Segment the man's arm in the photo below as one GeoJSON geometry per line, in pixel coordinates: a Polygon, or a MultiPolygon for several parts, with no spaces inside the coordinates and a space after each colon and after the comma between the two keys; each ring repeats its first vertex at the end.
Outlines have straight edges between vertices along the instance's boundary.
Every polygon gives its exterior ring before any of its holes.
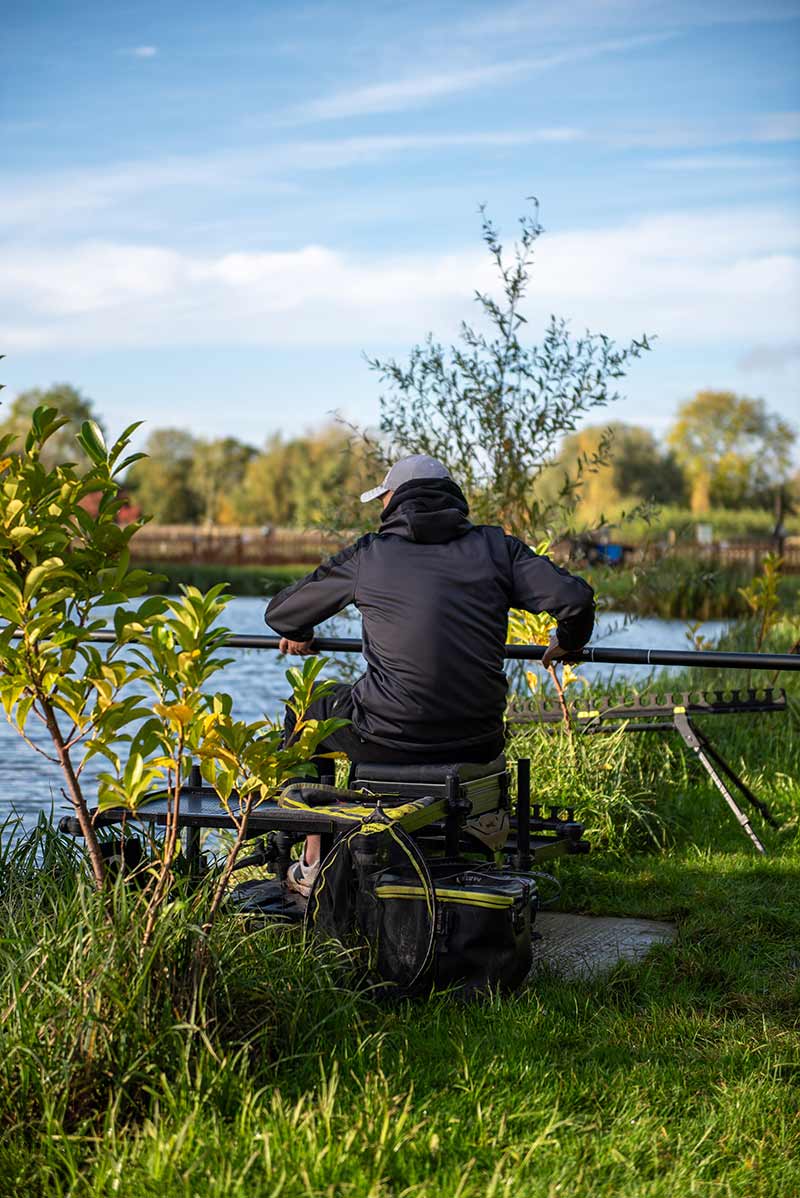
{"type": "Polygon", "coordinates": [[[325,561],[314,571],[281,592],[270,601],[265,614],[265,622],[282,636],[287,645],[280,645],[283,652],[308,652],[314,633],[315,625],[335,614],[354,601],[358,567],[358,554],[363,542],[364,538],[325,561]]]}
{"type": "Polygon", "coordinates": [[[594,624],[594,593],[592,587],[582,579],[555,565],[547,557],[538,555],[516,537],[507,536],[512,572],[512,586],[511,605],[535,613],[547,612],[557,620],[556,636],[558,648],[565,651],[559,654],[548,651],[550,658],[545,664],[583,647],[590,638],[594,624]]]}

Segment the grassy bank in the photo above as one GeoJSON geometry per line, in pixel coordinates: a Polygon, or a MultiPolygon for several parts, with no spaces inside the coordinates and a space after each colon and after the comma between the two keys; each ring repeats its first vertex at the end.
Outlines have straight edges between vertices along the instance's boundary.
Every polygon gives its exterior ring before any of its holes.
{"type": "MultiPolygon", "coordinates": [[[[610,522],[621,521],[616,530],[622,541],[638,543],[664,540],[671,531],[687,542],[695,542],[697,525],[711,525],[714,540],[732,540],[752,538],[770,538],[775,526],[775,515],[771,509],[713,509],[705,514],[694,513],[687,509],[665,505],[646,521],[640,518],[628,518],[623,515],[624,509],[630,510],[631,503],[607,510],[605,514],[610,522]]],[[[785,515],[783,522],[788,535],[800,535],[800,515],[785,515]]]]}
{"type": "MultiPolygon", "coordinates": [[[[672,737],[586,738],[574,752],[566,738],[523,731],[511,751],[532,753],[537,799],[577,805],[589,824],[596,853],[557,864],[565,910],[673,918],[679,933],[675,947],[656,949],[642,966],[619,965],[608,977],[579,984],[541,975],[512,997],[465,1006],[446,999],[383,1006],[353,986],[335,957],[310,951],[295,932],[250,931],[228,918],[214,932],[209,968],[197,995],[186,982],[194,916],[187,902],[175,902],[143,958],[135,896],[120,888],[109,919],[88,887],[74,850],[43,827],[35,844],[6,849],[0,872],[0,1010],[4,1015],[0,1078],[0,1172],[6,1193],[80,1198],[161,1196],[232,1198],[351,1195],[355,1198],[454,1198],[573,1196],[784,1198],[800,1188],[798,1004],[800,1000],[800,743],[795,714],[708,719],[713,740],[784,823],[780,832],[762,828],[770,857],[757,859],[713,787],[672,737]]],[[[776,632],[776,649],[797,632],[787,625],[776,632]]]]}
{"type": "MultiPolygon", "coordinates": [[[[667,559],[645,569],[586,568],[580,571],[594,586],[606,609],[630,612],[643,616],[697,620],[734,618],[746,614],[747,608],[737,589],[753,580],[750,571],[727,568],[710,569],[702,564],[681,559],[667,559]]],[[[173,563],[143,563],[163,577],[151,587],[152,593],[175,593],[180,585],[194,585],[204,590],[219,582],[226,582],[234,595],[268,597],[297,581],[314,567],[308,565],[254,566],[225,566],[173,563]]],[[[795,611],[800,594],[800,575],[783,577],[780,586],[784,611],[795,611]]]]}
{"type": "Polygon", "coordinates": [[[227,583],[230,593],[241,596],[271,596],[293,583],[314,568],[310,565],[248,566],[153,562],[136,563],[160,576],[151,583],[150,594],[175,594],[181,585],[193,585],[204,591],[219,583],[227,583]]]}
{"type": "Polygon", "coordinates": [[[594,983],[566,983],[544,976],[513,998],[465,1007],[445,998],[387,1009],[350,990],[293,937],[222,929],[214,944],[214,969],[198,1009],[182,1005],[179,990],[184,922],[178,912],[172,930],[142,966],[130,950],[135,927],[122,909],[109,929],[83,890],[37,897],[38,909],[5,921],[3,1003],[10,1005],[2,1064],[0,1171],[8,1192],[36,1196],[211,1196],[459,1196],[732,1195],[784,1198],[797,1191],[800,1142],[796,1113],[800,1065],[797,1035],[798,856],[788,851],[763,863],[739,850],[576,862],[561,870],[568,906],[588,911],[658,915],[679,921],[678,946],[655,951],[643,967],[621,966],[594,983]]]}
{"type": "MultiPolygon", "coordinates": [[[[747,614],[748,608],[738,589],[752,583],[752,571],[723,567],[711,568],[701,563],[679,558],[668,558],[644,568],[622,569],[600,566],[580,571],[592,584],[606,609],[630,612],[642,616],[696,620],[736,618],[747,614]]],[[[783,611],[796,612],[800,596],[800,575],[786,575],[780,580],[779,591],[783,611]]]]}

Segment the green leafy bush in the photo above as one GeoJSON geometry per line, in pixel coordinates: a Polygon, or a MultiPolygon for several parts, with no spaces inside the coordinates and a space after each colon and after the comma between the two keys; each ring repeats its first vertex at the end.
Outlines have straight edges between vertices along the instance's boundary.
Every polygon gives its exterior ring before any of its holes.
{"type": "Polygon", "coordinates": [[[103,884],[104,868],[81,779],[86,763],[100,745],[119,737],[126,728],[145,714],[134,694],[123,697],[123,690],[140,677],[140,670],[121,656],[125,642],[151,620],[160,604],[157,599],[135,611],[125,606],[147,590],[147,573],[131,568],[129,542],[139,525],[118,526],[115,517],[121,505],[117,476],[140,455],[124,455],[137,424],[131,424],[109,450],[97,424],[85,421],[78,438],[89,465],[82,469],[69,463],[45,466],[41,452],[67,420],[50,407],[36,408],[20,452],[13,452],[13,433],[0,438],[0,620],[0,693],[7,718],[31,746],[61,767],[67,795],[79,819],[98,886],[103,884]],[[114,605],[115,643],[102,650],[92,639],[107,623],[100,611],[114,605]],[[45,726],[52,748],[48,752],[25,735],[31,718],[45,726]],[[84,501],[99,495],[96,515],[89,514],[84,501]]]}
{"type": "Polygon", "coordinates": [[[237,827],[237,838],[207,916],[206,927],[213,921],[255,805],[274,794],[286,777],[313,769],[308,763],[318,743],[342,721],[320,722],[304,718],[322,660],[287,674],[298,721],[295,743],[284,747],[280,728],[268,719],[249,724],[234,719],[232,697],[209,691],[212,678],[227,662],[219,654],[228,632],[219,622],[227,602],[222,583],[204,594],[189,586],[178,599],[142,598],[152,580],[149,572],[131,567],[129,543],[139,524],[117,525],[120,506],[118,475],[142,455],[123,455],[137,424],[132,424],[109,449],[97,424],[84,422],[78,438],[90,466],[82,468],[70,463],[44,464],[41,451],[66,421],[53,408],[36,408],[23,445],[14,452],[12,435],[0,439],[0,695],[8,720],[33,749],[59,765],[86,844],[97,887],[105,885],[104,862],[83,781],[85,766],[100,755],[108,765],[99,777],[99,809],[121,808],[132,813],[156,784],[164,783],[169,797],[169,812],[161,854],[150,870],[143,898],[147,905],[144,944],[148,944],[173,883],[182,789],[194,758],[202,757],[205,771],[237,827]],[[49,751],[26,734],[30,719],[38,719],[49,736],[49,751]],[[88,497],[95,499],[96,515],[85,509],[88,497]],[[113,632],[107,628],[108,609],[113,609],[113,632]],[[234,812],[230,802],[234,791],[241,801],[234,812]],[[98,643],[97,635],[108,632],[108,643],[98,643]]]}

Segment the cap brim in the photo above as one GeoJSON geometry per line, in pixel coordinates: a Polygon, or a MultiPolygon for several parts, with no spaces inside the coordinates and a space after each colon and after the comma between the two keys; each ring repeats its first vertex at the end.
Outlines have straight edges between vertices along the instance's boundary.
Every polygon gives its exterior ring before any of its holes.
{"type": "Polygon", "coordinates": [[[384,484],[380,484],[380,485],[361,494],[360,499],[363,504],[380,497],[388,492],[390,488],[384,484]]]}

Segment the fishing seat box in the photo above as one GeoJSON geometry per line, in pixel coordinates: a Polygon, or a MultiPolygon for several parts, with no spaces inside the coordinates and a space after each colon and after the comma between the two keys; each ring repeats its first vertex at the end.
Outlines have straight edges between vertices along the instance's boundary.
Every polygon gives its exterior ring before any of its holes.
{"type": "Polygon", "coordinates": [[[382,797],[386,806],[390,805],[389,800],[399,803],[426,796],[444,796],[465,800],[491,795],[497,797],[499,806],[505,805],[508,800],[510,781],[505,755],[501,755],[486,763],[465,763],[453,762],[438,764],[356,763],[350,766],[349,788],[367,790],[382,797]]]}
{"type": "Polygon", "coordinates": [[[442,822],[427,827],[414,835],[433,852],[443,852],[446,857],[458,857],[462,826],[470,815],[508,809],[510,805],[510,778],[505,757],[501,754],[487,763],[451,762],[436,764],[355,763],[351,766],[348,785],[352,789],[359,789],[379,797],[382,806],[389,807],[426,797],[441,798],[446,803],[446,816],[442,822]]]}
{"type": "Polygon", "coordinates": [[[443,794],[455,787],[463,798],[491,791],[499,796],[508,794],[509,777],[505,754],[486,762],[446,762],[426,766],[392,762],[355,762],[350,768],[350,788],[364,789],[403,801],[420,798],[424,794],[443,794]]]}

